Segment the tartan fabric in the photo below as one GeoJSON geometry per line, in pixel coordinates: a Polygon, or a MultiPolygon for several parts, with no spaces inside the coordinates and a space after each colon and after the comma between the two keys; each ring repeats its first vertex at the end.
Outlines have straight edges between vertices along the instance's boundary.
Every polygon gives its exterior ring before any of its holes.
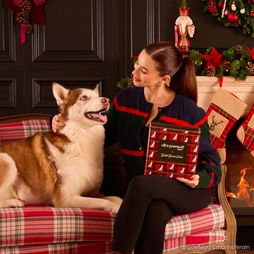
{"type": "Polygon", "coordinates": [[[247,150],[252,151],[254,150],[254,105],[253,105],[250,111],[247,116],[243,122],[241,126],[243,127],[245,136],[244,137],[243,145],[247,150]]]}
{"type": "MultiPolygon", "coordinates": [[[[79,254],[83,253],[88,254],[111,254],[111,241],[104,241],[92,242],[86,241],[88,242],[71,242],[55,244],[41,245],[14,246],[12,247],[0,247],[0,254],[26,254],[30,253],[43,254],[79,254]]],[[[181,248],[184,250],[190,250],[195,247],[199,249],[206,248],[201,246],[205,244],[218,243],[225,241],[225,231],[219,229],[213,231],[196,234],[191,235],[177,238],[170,239],[166,239],[164,243],[164,249],[163,253],[174,249],[181,248]]]]}
{"type": "MultiPolygon", "coordinates": [[[[0,254],[26,254],[30,253],[43,254],[66,254],[73,253],[100,254],[111,254],[111,241],[99,242],[88,242],[70,242],[58,244],[38,245],[15,246],[6,248],[0,247],[0,254]]],[[[220,229],[211,231],[187,236],[170,239],[166,239],[164,242],[164,252],[165,252],[179,248],[183,250],[190,250],[195,247],[201,249],[203,244],[218,243],[225,241],[225,231],[220,229]]]]}
{"type": "MultiPolygon", "coordinates": [[[[81,208],[55,208],[50,206],[40,205],[35,206],[26,206],[23,208],[4,208],[0,209],[0,246],[4,247],[32,245],[57,244],[71,242],[79,242],[83,241],[88,242],[109,242],[112,238],[112,233],[115,214],[101,210],[81,208]]],[[[165,239],[177,238],[202,232],[211,231],[224,227],[224,214],[221,206],[213,204],[199,211],[185,215],[173,217],[170,223],[167,224],[165,231],[165,239]]]]}
{"type": "MultiPolygon", "coordinates": [[[[216,243],[224,242],[225,240],[225,231],[221,229],[217,230],[195,234],[192,234],[187,236],[175,238],[166,239],[164,242],[164,249],[163,253],[167,251],[172,250],[179,248],[183,249],[181,250],[186,250],[186,252],[193,249],[195,247],[198,249],[202,250],[202,245],[216,243]]],[[[208,248],[207,251],[211,251],[208,248]]],[[[206,247],[204,245],[203,249],[206,247]]]]}
{"type": "Polygon", "coordinates": [[[51,131],[50,127],[49,122],[48,120],[40,120],[36,119],[34,120],[27,120],[9,123],[0,124],[0,144],[4,144],[3,143],[26,138],[38,132],[42,132],[51,131]]]}
{"type": "Polygon", "coordinates": [[[93,209],[71,208],[58,208],[42,205],[38,205],[34,206],[26,206],[22,208],[4,208],[0,209],[0,247],[27,245],[48,244],[81,241],[109,241],[112,237],[112,228],[115,215],[112,213],[93,209]]]}
{"type": "Polygon", "coordinates": [[[224,147],[225,141],[229,131],[230,131],[233,126],[237,120],[238,119],[236,119],[214,103],[211,103],[206,113],[208,120],[209,127],[211,140],[211,143],[216,149],[224,147]],[[212,119],[217,115],[220,115],[221,118],[220,121],[216,122],[212,119]],[[224,124],[222,128],[219,132],[220,133],[219,135],[214,133],[218,133],[217,130],[222,127],[221,126],[220,124],[224,124]]]}
{"type": "Polygon", "coordinates": [[[105,241],[92,242],[86,241],[88,242],[69,242],[56,244],[34,245],[19,246],[7,247],[0,247],[0,254],[34,254],[32,253],[41,254],[110,254],[111,252],[111,242],[105,241]]]}
{"type": "MultiPolygon", "coordinates": [[[[21,208],[0,208],[0,254],[26,254],[30,253],[49,254],[67,254],[71,253],[102,254],[109,254],[111,250],[112,231],[115,214],[95,209],[75,208],[55,208],[50,206],[40,205],[32,205],[21,208]]],[[[165,231],[165,250],[168,250],[194,243],[203,244],[221,241],[225,240],[225,235],[224,231],[219,229],[224,227],[224,215],[222,207],[214,204],[206,208],[191,214],[173,217],[170,223],[167,224],[165,231]]],[[[22,139],[36,133],[50,130],[49,122],[45,120],[27,120],[5,124],[0,124],[0,143],[8,142],[13,140],[22,139]]]]}
{"type": "Polygon", "coordinates": [[[165,239],[176,238],[183,236],[195,234],[201,232],[205,232],[210,231],[224,227],[224,213],[222,207],[219,205],[212,204],[207,207],[199,211],[184,215],[178,216],[174,216],[169,224],[167,224],[165,231],[165,239]]]}

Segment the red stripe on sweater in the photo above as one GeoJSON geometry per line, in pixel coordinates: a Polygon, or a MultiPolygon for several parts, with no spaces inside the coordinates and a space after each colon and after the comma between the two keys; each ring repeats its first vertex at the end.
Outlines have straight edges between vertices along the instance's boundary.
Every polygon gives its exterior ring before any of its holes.
{"type": "Polygon", "coordinates": [[[130,108],[125,106],[121,106],[119,105],[116,97],[114,99],[114,103],[117,110],[120,111],[136,115],[146,118],[148,117],[148,113],[143,112],[133,108],[130,108]]]}
{"type": "Polygon", "coordinates": [[[207,188],[211,187],[214,181],[214,172],[211,172],[210,175],[211,175],[211,179],[209,183],[207,188]]]}
{"type": "Polygon", "coordinates": [[[121,152],[126,155],[130,155],[138,157],[140,156],[144,156],[144,151],[143,150],[141,151],[132,150],[126,149],[121,149],[121,152]]]}
{"type": "Polygon", "coordinates": [[[179,119],[166,116],[161,116],[160,119],[161,120],[171,123],[183,126],[192,127],[198,127],[205,123],[207,120],[207,116],[204,117],[198,122],[193,125],[185,121],[179,119]]]}

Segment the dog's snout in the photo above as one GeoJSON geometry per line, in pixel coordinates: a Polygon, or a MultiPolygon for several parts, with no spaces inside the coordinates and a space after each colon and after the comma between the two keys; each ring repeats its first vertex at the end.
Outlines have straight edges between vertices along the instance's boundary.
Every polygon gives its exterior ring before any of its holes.
{"type": "Polygon", "coordinates": [[[101,102],[104,104],[109,104],[109,102],[110,102],[108,98],[104,97],[102,97],[101,102]]]}

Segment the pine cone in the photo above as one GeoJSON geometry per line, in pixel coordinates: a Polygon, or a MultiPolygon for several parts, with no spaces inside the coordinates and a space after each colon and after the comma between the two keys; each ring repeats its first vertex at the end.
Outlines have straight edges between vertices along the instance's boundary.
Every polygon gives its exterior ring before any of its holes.
{"type": "Polygon", "coordinates": [[[30,12],[32,8],[32,4],[28,1],[25,0],[22,5],[22,11],[23,11],[28,14],[30,12]]]}
{"type": "Polygon", "coordinates": [[[215,67],[210,65],[211,66],[207,66],[205,70],[205,75],[211,77],[215,76],[216,72],[216,71],[215,67]]]}
{"type": "Polygon", "coordinates": [[[27,16],[24,12],[20,12],[18,13],[17,13],[15,18],[17,23],[22,24],[26,23],[27,17],[27,16]]]}
{"type": "Polygon", "coordinates": [[[235,53],[239,55],[242,54],[243,50],[243,46],[239,44],[237,44],[236,46],[235,44],[234,50],[235,48],[235,53]]]}
{"type": "Polygon", "coordinates": [[[231,67],[231,65],[230,61],[225,61],[223,67],[225,72],[229,72],[231,67]]]}
{"type": "Polygon", "coordinates": [[[25,27],[25,32],[29,34],[30,33],[33,31],[33,27],[32,24],[28,23],[26,23],[24,27],[25,27]]]}
{"type": "Polygon", "coordinates": [[[247,64],[246,68],[248,72],[249,75],[254,75],[254,63],[250,62],[247,62],[247,64]]]}

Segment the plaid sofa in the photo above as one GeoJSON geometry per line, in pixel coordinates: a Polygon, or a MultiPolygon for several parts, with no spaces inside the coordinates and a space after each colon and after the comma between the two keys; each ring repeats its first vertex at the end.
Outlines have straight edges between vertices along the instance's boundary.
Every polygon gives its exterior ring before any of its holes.
{"type": "MultiPolygon", "coordinates": [[[[115,215],[114,213],[106,212],[101,210],[80,208],[57,208],[47,205],[28,205],[22,208],[0,208],[0,254],[15,253],[32,253],[51,254],[74,253],[97,254],[110,253],[111,249],[112,231],[115,215]]],[[[235,236],[233,232],[235,225],[225,225],[225,209],[222,205],[213,203],[204,209],[193,213],[180,216],[175,216],[167,225],[165,230],[164,253],[174,253],[203,252],[221,248],[225,250],[230,249],[229,253],[236,253],[230,248],[225,248],[235,244],[235,236]]],[[[1,144],[30,136],[37,132],[42,132],[49,131],[50,129],[47,115],[34,114],[11,117],[0,118],[0,142],[1,144]]],[[[230,222],[226,217],[226,223],[230,222]]]]}

